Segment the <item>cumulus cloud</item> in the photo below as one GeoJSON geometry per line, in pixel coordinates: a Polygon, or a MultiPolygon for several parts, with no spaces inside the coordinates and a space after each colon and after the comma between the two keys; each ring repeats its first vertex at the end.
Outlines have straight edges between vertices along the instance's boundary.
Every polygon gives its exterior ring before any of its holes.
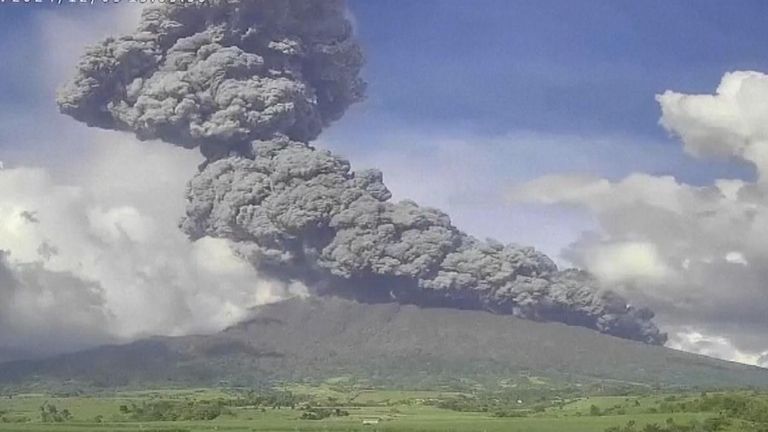
{"type": "Polygon", "coordinates": [[[768,193],[766,182],[768,140],[768,76],[757,72],[734,72],[725,74],[714,95],[687,95],[668,91],[657,97],[662,113],[660,124],[682,141],[685,151],[698,158],[734,158],[753,165],[758,173],[756,180],[719,179],[708,185],[698,186],[682,183],[670,176],[634,174],[617,181],[582,175],[556,175],[540,178],[515,188],[511,194],[512,200],[586,208],[599,220],[600,229],[584,234],[563,253],[573,262],[595,273],[600,279],[613,281],[625,292],[652,305],[671,333],[674,347],[755,363],[768,346],[765,330],[768,325],[768,297],[764,281],[768,278],[768,193]]]}
{"type": "Polygon", "coordinates": [[[178,215],[183,209],[184,178],[195,171],[198,160],[194,155],[154,143],[142,143],[110,133],[101,133],[101,138],[109,138],[117,147],[102,147],[77,166],[78,173],[69,175],[66,185],[43,168],[9,167],[0,171],[0,250],[4,250],[0,272],[0,288],[3,292],[3,305],[0,309],[0,346],[19,349],[32,354],[42,354],[153,334],[173,335],[215,331],[241,320],[252,306],[301,292],[302,286],[268,281],[233,253],[226,240],[207,238],[192,243],[177,230],[178,215]]]}
{"type": "Polygon", "coordinates": [[[738,71],[725,74],[714,95],[689,95],[668,91],[656,97],[662,109],[661,124],[683,141],[685,150],[697,157],[735,157],[754,164],[760,174],[762,181],[768,167],[768,125],[764,122],[768,115],[768,102],[763,98],[768,92],[768,76],[762,73],[753,71],[738,71]]]}
{"type": "Polygon", "coordinates": [[[69,272],[47,270],[41,262],[10,264],[6,252],[0,252],[0,290],[3,300],[0,309],[0,359],[6,359],[9,350],[28,354],[53,352],[86,346],[90,343],[109,341],[111,336],[107,329],[110,318],[104,305],[101,287],[96,283],[84,280],[69,272]]]}
{"type": "Polygon", "coordinates": [[[670,339],[668,346],[672,348],[737,362],[751,364],[768,367],[768,351],[755,353],[745,352],[736,347],[728,338],[722,336],[710,334],[706,335],[692,327],[684,326],[670,335],[670,339]]]}

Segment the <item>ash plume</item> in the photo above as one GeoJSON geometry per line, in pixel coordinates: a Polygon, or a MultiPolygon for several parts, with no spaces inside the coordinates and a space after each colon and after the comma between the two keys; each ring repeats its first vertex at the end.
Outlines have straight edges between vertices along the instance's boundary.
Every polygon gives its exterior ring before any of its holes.
{"type": "Polygon", "coordinates": [[[194,240],[207,236],[230,239],[235,250],[263,274],[305,282],[318,295],[339,295],[372,302],[385,301],[486,310],[538,320],[550,320],[588,327],[613,335],[660,345],[667,339],[654,324],[651,310],[634,308],[616,294],[603,289],[586,271],[559,270],[549,258],[531,248],[475,239],[454,227],[446,213],[408,201],[394,203],[378,170],[352,171],[348,160],[308,145],[327,125],[341,117],[348,106],[362,98],[365,83],[358,76],[364,60],[347,17],[344,1],[279,0],[219,1],[189,5],[168,5],[147,9],[136,33],[105,41],[85,53],[73,81],[62,89],[58,101],[61,111],[91,126],[133,132],[140,139],[157,139],[188,148],[199,147],[206,160],[187,188],[188,207],[180,228],[194,240]]]}
{"type": "Polygon", "coordinates": [[[58,101],[61,111],[91,126],[134,132],[141,139],[159,139],[189,148],[199,147],[207,158],[222,156],[233,150],[240,151],[253,139],[267,139],[280,134],[305,143],[316,138],[324,127],[341,116],[349,104],[361,98],[365,85],[357,75],[363,63],[361,50],[353,38],[351,25],[345,18],[343,1],[264,0],[219,1],[146,9],[136,33],[116,39],[108,39],[89,49],[79,65],[76,78],[59,93],[58,101]]]}

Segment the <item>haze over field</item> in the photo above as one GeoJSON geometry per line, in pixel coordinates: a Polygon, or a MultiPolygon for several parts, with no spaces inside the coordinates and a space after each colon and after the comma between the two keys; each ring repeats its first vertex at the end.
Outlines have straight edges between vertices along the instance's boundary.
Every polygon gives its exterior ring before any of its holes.
{"type": "MultiPolygon", "coordinates": [[[[0,309],[0,343],[17,355],[66,350],[145,335],[214,331],[245,318],[250,306],[294,295],[335,294],[368,301],[390,301],[488,310],[532,319],[561,321],[652,344],[666,342],[645,305],[655,309],[672,334],[671,346],[756,364],[768,345],[763,335],[765,320],[763,215],[766,201],[762,185],[765,139],[761,95],[768,87],[768,78],[757,72],[726,73],[715,97],[666,92],[659,94],[663,127],[681,141],[686,152],[695,157],[724,156],[757,167],[756,178],[740,174],[694,186],[672,177],[630,173],[624,180],[603,179],[597,169],[590,175],[551,175],[536,179],[545,169],[513,185],[505,181],[487,187],[481,179],[489,159],[505,159],[507,151],[492,140],[520,142],[530,154],[537,148],[578,146],[582,143],[519,130],[450,147],[426,139],[424,165],[395,170],[395,197],[426,195],[434,187],[441,197],[452,197],[451,180],[442,188],[414,181],[418,170],[442,174],[441,158],[449,157],[469,184],[501,200],[581,208],[595,217],[583,235],[562,238],[561,268],[573,265],[586,271],[560,270],[551,258],[531,248],[480,240],[458,229],[445,213],[407,201],[397,202],[376,169],[352,171],[353,162],[308,145],[355,102],[376,106],[375,80],[370,87],[372,102],[364,101],[363,56],[350,18],[357,15],[341,2],[318,3],[259,1],[243,5],[238,13],[222,6],[151,9],[134,31],[135,22],[92,31],[101,36],[113,27],[130,36],[107,40],[89,51],[58,96],[61,111],[87,124],[119,132],[75,128],[57,116],[50,126],[72,131],[55,140],[54,153],[78,140],[81,154],[59,163],[10,163],[0,174],[0,247],[3,251],[0,286],[8,299],[0,309]],[[159,141],[202,151],[202,161],[192,152],[159,141]],[[186,210],[181,198],[188,178],[186,210]],[[174,225],[182,214],[181,234],[174,225]]],[[[383,155],[383,165],[396,165],[404,157],[375,147],[381,139],[371,132],[370,145],[362,133],[337,145],[375,166],[375,157],[383,155]]],[[[34,22],[52,28],[51,36],[83,18],[46,11],[34,22]]],[[[69,70],[83,46],[73,43],[64,53],[38,59],[69,70]]],[[[4,144],[19,162],[41,148],[4,144]]],[[[488,233],[483,215],[476,212],[469,232],[488,233]]],[[[528,169],[524,158],[509,157],[505,170],[528,169]]],[[[99,16],[107,22],[135,12],[124,8],[99,16]]],[[[548,224],[527,220],[525,231],[545,230],[548,224]]],[[[62,82],[61,76],[42,76],[50,90],[62,82]]],[[[328,147],[338,136],[332,128],[319,145],[328,147]]]]}

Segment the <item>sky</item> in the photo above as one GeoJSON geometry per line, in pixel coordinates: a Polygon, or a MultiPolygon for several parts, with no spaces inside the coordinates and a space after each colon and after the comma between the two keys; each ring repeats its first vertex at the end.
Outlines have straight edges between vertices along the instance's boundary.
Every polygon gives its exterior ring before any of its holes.
{"type": "MultiPolygon", "coordinates": [[[[477,236],[536,246],[561,264],[587,268],[632,299],[655,309],[675,348],[756,364],[768,350],[768,290],[759,282],[768,276],[768,252],[760,224],[766,205],[762,195],[763,138],[762,75],[725,75],[737,71],[768,71],[768,59],[764,54],[766,3],[761,1],[670,2],[449,0],[387,1],[348,0],[352,19],[366,54],[367,97],[321,136],[317,145],[342,153],[358,167],[380,167],[396,198],[408,198],[446,210],[459,227],[477,236]],[[715,94],[722,81],[737,89],[710,100],[692,96],[715,94]]],[[[30,334],[40,341],[31,351],[62,350],[81,340],[86,344],[153,333],[176,334],[221,328],[242,317],[248,307],[301,288],[265,282],[250,286],[258,277],[217,241],[193,245],[173,230],[183,211],[184,180],[201,160],[197,155],[150,142],[138,142],[119,133],[91,130],[57,113],[55,89],[68,78],[84,47],[114,33],[131,31],[138,17],[139,6],[1,4],[0,9],[0,161],[0,249],[7,250],[14,265],[42,265],[56,277],[73,272],[101,282],[99,287],[81,287],[79,296],[61,299],[38,283],[29,282],[28,311],[60,314],[66,302],[91,305],[75,318],[42,325],[24,325],[0,335],[0,345],[15,346],[30,334]],[[136,324],[130,319],[160,292],[165,301],[156,302],[157,314],[170,317],[136,324]],[[74,245],[68,259],[43,259],[38,246],[47,242],[74,245]],[[20,208],[38,210],[40,222],[20,223],[20,208]],[[158,171],[169,173],[159,187],[145,180],[158,171]],[[103,322],[104,333],[92,334],[93,322],[103,322]],[[179,259],[161,266],[156,263],[169,254],[179,259]],[[147,277],[125,285],[139,269],[147,277]],[[170,233],[159,245],[152,232],[170,233]],[[142,161],[148,150],[153,160],[142,161]]]]}

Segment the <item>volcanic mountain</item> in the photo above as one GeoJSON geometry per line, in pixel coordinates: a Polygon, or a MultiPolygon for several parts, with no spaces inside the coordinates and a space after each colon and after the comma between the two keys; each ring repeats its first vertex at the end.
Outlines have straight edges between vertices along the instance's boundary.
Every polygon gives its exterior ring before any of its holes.
{"type": "Polygon", "coordinates": [[[29,387],[43,382],[45,387],[92,388],[138,387],[145,388],[223,385],[232,386],[250,386],[262,383],[325,379],[343,376],[391,386],[428,387],[461,380],[491,383],[522,376],[537,376],[570,383],[604,381],[646,386],[704,388],[747,386],[768,387],[768,370],[719,360],[615,337],[584,328],[557,323],[541,323],[482,311],[445,308],[423,308],[395,303],[367,304],[335,297],[295,298],[255,308],[250,319],[216,334],[151,338],[124,345],[107,346],[42,360],[9,362],[0,367],[0,386],[29,387]]]}

